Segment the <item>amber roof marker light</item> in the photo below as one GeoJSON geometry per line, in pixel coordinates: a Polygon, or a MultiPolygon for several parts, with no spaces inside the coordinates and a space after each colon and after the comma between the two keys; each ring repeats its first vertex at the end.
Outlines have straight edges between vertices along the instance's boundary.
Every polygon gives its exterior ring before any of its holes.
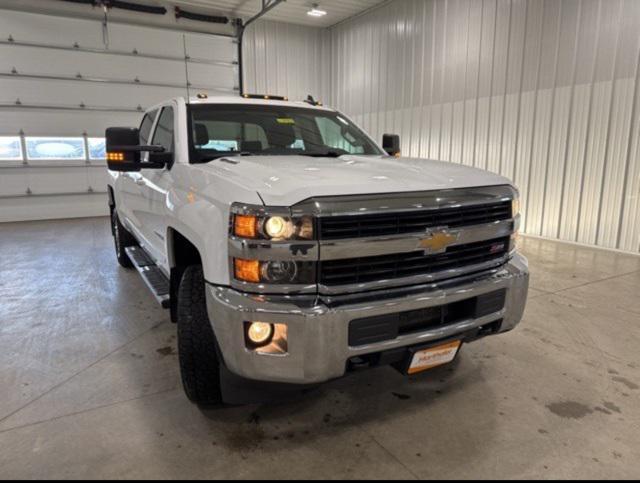
{"type": "Polygon", "coordinates": [[[268,100],[285,101],[289,101],[288,97],[284,96],[273,95],[265,94],[243,94],[242,97],[246,99],[268,100]]]}

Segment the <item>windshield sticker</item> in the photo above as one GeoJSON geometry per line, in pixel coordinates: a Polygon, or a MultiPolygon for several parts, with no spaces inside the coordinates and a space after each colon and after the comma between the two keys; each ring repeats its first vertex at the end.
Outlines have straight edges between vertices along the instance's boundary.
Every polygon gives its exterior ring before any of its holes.
{"type": "Polygon", "coordinates": [[[295,120],[291,118],[277,118],[277,122],[280,124],[289,125],[293,125],[295,124],[295,120]]]}

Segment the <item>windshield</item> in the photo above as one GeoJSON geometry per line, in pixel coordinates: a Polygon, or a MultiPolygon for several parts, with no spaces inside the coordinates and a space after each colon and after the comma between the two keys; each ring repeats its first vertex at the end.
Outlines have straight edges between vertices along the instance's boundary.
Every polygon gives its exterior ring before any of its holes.
{"type": "Polygon", "coordinates": [[[192,162],[205,162],[227,155],[299,155],[336,157],[345,154],[379,155],[383,154],[361,130],[338,113],[324,110],[282,106],[242,105],[190,105],[189,110],[191,117],[191,144],[192,162]]]}

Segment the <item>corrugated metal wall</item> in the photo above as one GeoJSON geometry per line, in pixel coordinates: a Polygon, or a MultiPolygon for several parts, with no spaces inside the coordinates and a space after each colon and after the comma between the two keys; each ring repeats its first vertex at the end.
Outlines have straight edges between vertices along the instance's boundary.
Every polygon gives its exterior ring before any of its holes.
{"type": "Polygon", "coordinates": [[[319,99],[327,99],[330,74],[328,67],[328,31],[321,29],[270,21],[258,21],[247,29],[243,43],[243,56],[245,87],[245,92],[254,93],[265,93],[288,96],[291,100],[303,100],[310,94],[319,99]]]}
{"type": "Polygon", "coordinates": [[[522,192],[525,233],[636,252],[640,251],[640,122],[638,68],[640,49],[640,0],[397,0],[365,15],[330,29],[328,43],[331,76],[329,90],[331,103],[351,116],[378,139],[385,132],[396,132],[402,135],[404,155],[444,159],[499,172],[514,180],[522,192]]]}

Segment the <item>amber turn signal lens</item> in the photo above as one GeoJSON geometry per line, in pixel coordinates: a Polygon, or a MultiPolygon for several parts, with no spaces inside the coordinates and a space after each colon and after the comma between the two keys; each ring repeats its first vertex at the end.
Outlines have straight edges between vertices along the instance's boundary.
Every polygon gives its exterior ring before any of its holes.
{"type": "Polygon", "coordinates": [[[245,215],[235,215],[234,220],[234,235],[245,238],[257,238],[257,219],[255,216],[245,215]]]}
{"type": "Polygon", "coordinates": [[[234,266],[235,278],[238,280],[254,283],[260,283],[260,261],[254,260],[234,259],[234,266]]]}
{"type": "Polygon", "coordinates": [[[124,153],[122,152],[107,152],[107,159],[108,161],[119,162],[123,162],[124,160],[124,153]]]}

